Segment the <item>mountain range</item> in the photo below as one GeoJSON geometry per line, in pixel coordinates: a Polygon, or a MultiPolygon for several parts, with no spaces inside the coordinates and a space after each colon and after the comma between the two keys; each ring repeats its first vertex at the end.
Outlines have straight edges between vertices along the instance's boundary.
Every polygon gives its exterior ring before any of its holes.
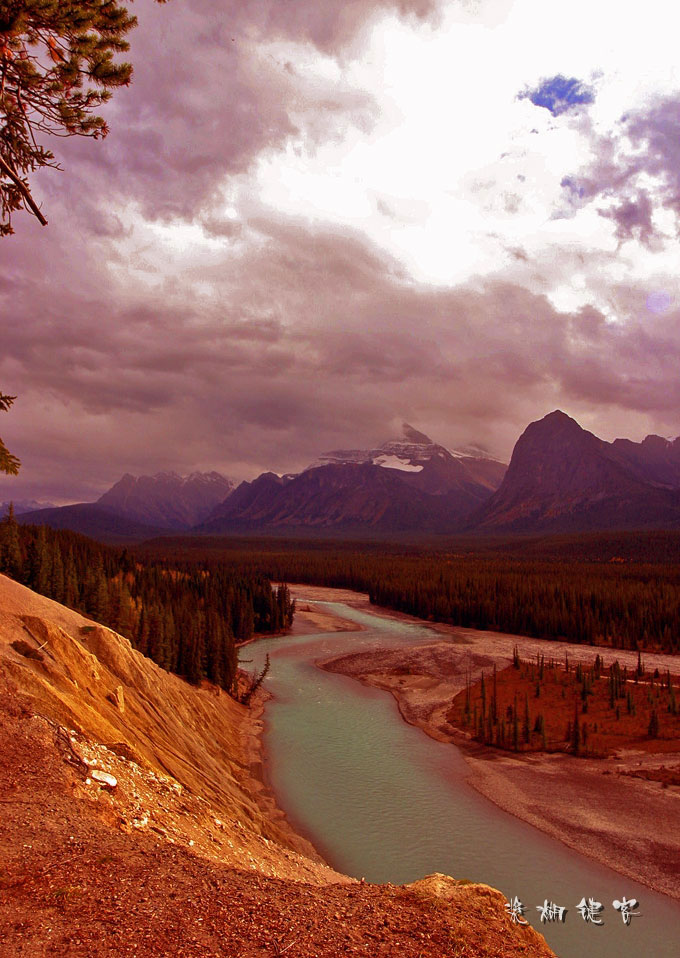
{"type": "Polygon", "coordinates": [[[51,508],[55,507],[53,503],[39,501],[31,499],[32,500],[9,500],[0,502],[0,517],[7,514],[11,505],[16,515],[29,512],[34,512],[38,510],[51,508]]]}
{"type": "Polygon", "coordinates": [[[680,439],[670,440],[652,435],[637,443],[623,438],[606,443],[558,409],[528,426],[516,443],[509,467],[475,447],[451,451],[405,422],[400,436],[372,449],[334,450],[323,454],[298,474],[279,475],[270,471],[237,486],[219,473],[194,473],[186,477],[171,473],[137,477],[126,475],[95,502],[22,513],[18,521],[71,529],[105,540],[134,541],[172,532],[200,534],[272,534],[377,535],[457,533],[488,535],[646,528],[674,528],[680,525],[680,439]]]}
{"type": "Polygon", "coordinates": [[[203,473],[195,472],[188,476],[183,477],[174,472],[163,472],[152,476],[133,476],[127,473],[108,491],[99,498],[98,505],[111,511],[148,526],[180,530],[191,528],[207,518],[217,504],[227,498],[234,488],[233,482],[217,472],[203,473]]]}
{"type": "Polygon", "coordinates": [[[195,472],[185,478],[174,472],[162,472],[152,476],[134,476],[126,474],[95,502],[48,508],[23,513],[17,517],[21,523],[45,524],[53,528],[68,529],[103,540],[132,541],[150,538],[170,531],[183,532],[191,529],[210,515],[215,507],[232,492],[235,483],[216,472],[205,473],[195,472]]]}
{"type": "Polygon", "coordinates": [[[501,483],[506,466],[485,456],[451,452],[405,423],[402,428],[402,436],[371,450],[337,450],[324,454],[299,474],[281,477],[267,472],[251,482],[243,482],[196,531],[217,534],[239,531],[314,528],[329,530],[358,531],[363,530],[389,533],[427,531],[453,531],[464,517],[485,501],[501,483]]]}

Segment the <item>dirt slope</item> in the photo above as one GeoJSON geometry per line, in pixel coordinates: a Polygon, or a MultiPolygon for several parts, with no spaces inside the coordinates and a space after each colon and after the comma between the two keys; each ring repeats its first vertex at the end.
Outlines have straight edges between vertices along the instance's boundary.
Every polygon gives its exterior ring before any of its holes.
{"type": "Polygon", "coordinates": [[[132,648],[127,639],[0,575],[0,670],[34,701],[36,710],[151,768],[171,776],[212,804],[217,814],[238,819],[256,832],[294,847],[313,858],[317,857],[310,845],[294,835],[275,808],[256,775],[259,761],[254,725],[249,710],[215,687],[196,690],[178,677],[168,673],[132,648]],[[27,657],[12,647],[17,641],[40,651],[41,661],[27,657]]]}

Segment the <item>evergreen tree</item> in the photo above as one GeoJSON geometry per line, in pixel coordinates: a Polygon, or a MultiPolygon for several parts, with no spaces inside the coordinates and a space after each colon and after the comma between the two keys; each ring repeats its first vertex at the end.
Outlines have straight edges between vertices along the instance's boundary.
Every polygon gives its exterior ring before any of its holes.
{"type": "Polygon", "coordinates": [[[579,720],[578,707],[578,702],[575,702],[574,716],[571,729],[571,744],[573,752],[578,755],[580,752],[581,741],[579,720]]]}
{"type": "Polygon", "coordinates": [[[525,693],[525,707],[522,731],[523,740],[525,744],[529,744],[530,740],[530,723],[529,704],[528,693],[525,693]]]}
{"type": "Polygon", "coordinates": [[[0,523],[0,571],[14,579],[21,580],[23,568],[23,559],[17,523],[14,514],[13,504],[10,504],[8,512],[0,523]]]}
{"type": "Polygon", "coordinates": [[[659,721],[656,709],[652,709],[649,722],[647,735],[649,739],[654,739],[658,738],[659,734],[659,721]]]}
{"type": "MultiPolygon", "coordinates": [[[[20,462],[18,458],[11,454],[0,438],[0,473],[12,475],[17,475],[20,467],[20,462]]],[[[0,393],[0,411],[8,411],[16,397],[7,395],[0,393]]],[[[0,235],[2,235],[2,229],[0,224],[0,235]]],[[[2,35],[0,31],[0,43],[2,35]]]]}
{"type": "Polygon", "coordinates": [[[22,0],[0,4],[0,116],[0,236],[12,233],[12,214],[24,207],[45,226],[47,221],[32,196],[27,175],[43,167],[58,167],[53,154],[38,142],[43,135],[105,137],[108,131],[105,121],[94,112],[110,98],[113,88],[129,85],[132,74],[131,64],[115,62],[115,55],[129,48],[125,37],[136,22],[124,6],[114,0],[22,0]]]}
{"type": "Polygon", "coordinates": [[[50,577],[49,592],[52,598],[58,602],[63,603],[65,588],[64,570],[61,552],[58,541],[55,541],[53,545],[52,557],[50,571],[50,577]]]}
{"type": "Polygon", "coordinates": [[[70,607],[76,606],[78,602],[79,591],[78,586],[76,567],[72,547],[68,551],[64,571],[64,604],[70,607]]]}
{"type": "Polygon", "coordinates": [[[37,538],[30,543],[32,547],[29,572],[31,588],[44,595],[51,578],[51,566],[45,526],[39,527],[37,538]]]}

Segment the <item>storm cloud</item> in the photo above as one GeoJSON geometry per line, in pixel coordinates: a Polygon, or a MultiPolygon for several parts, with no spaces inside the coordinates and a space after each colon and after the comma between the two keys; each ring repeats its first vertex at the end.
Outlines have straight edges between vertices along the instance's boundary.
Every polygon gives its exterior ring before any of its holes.
{"type": "Polygon", "coordinates": [[[615,132],[609,135],[592,134],[595,159],[573,176],[565,177],[563,185],[576,205],[596,204],[600,215],[613,221],[618,240],[638,239],[648,245],[654,240],[663,238],[665,232],[654,220],[654,211],[668,211],[675,219],[674,240],[679,233],[680,201],[680,92],[659,98],[642,109],[634,110],[622,117],[615,132]]]}
{"type": "MultiPolygon", "coordinates": [[[[348,222],[325,220],[299,195],[297,212],[284,211],[258,196],[258,169],[282,156],[302,167],[330,142],[356,142],[358,153],[382,122],[380,91],[357,69],[374,25],[396,17],[399,30],[423,30],[425,50],[448,4],[419,0],[189,2],[136,5],[140,23],[133,40],[134,83],[107,107],[111,133],[103,143],[68,140],[58,146],[64,172],[38,176],[34,186],[51,223],[45,230],[27,216],[16,217],[17,234],[0,247],[1,388],[20,397],[2,423],[3,440],[24,461],[20,478],[0,477],[0,499],[34,497],[65,501],[93,499],[127,471],[217,469],[236,478],[301,469],[327,448],[371,446],[386,439],[403,418],[449,446],[475,442],[506,458],[525,424],[559,406],[605,437],[677,432],[680,316],[669,293],[661,310],[645,306],[651,290],[603,278],[616,254],[562,240],[539,254],[510,232],[491,248],[511,251],[481,273],[452,284],[417,279],[400,255],[396,228],[415,229],[437,215],[434,203],[402,194],[391,184],[368,199],[378,216],[370,236],[361,210],[348,222]],[[572,308],[558,306],[552,293],[586,271],[593,302],[572,308]],[[614,319],[601,304],[616,303],[614,319]]],[[[585,130],[593,151],[587,167],[565,172],[565,191],[579,212],[592,205],[612,222],[617,237],[649,245],[656,235],[654,209],[679,210],[677,115],[670,100],[661,100],[623,120],[624,139],[585,130]]],[[[590,102],[585,86],[556,87],[557,74],[535,94],[554,116],[590,102]]],[[[519,209],[504,185],[494,201],[511,225],[519,209]]],[[[530,208],[536,176],[519,164],[523,206],[530,208]]],[[[448,89],[435,89],[430,106],[444,122],[448,89]]],[[[429,158],[416,153],[405,161],[418,172],[429,158]]],[[[464,233],[451,261],[476,239],[464,233]]],[[[302,177],[281,190],[305,189],[302,177]]]]}

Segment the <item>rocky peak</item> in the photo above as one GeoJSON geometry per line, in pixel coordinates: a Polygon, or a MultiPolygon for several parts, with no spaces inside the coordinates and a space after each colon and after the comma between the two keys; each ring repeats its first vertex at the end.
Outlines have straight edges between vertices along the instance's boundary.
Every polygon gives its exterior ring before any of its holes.
{"type": "Polygon", "coordinates": [[[402,435],[408,442],[416,444],[429,445],[434,445],[433,441],[425,434],[415,429],[408,423],[404,422],[402,425],[402,435]]]}

